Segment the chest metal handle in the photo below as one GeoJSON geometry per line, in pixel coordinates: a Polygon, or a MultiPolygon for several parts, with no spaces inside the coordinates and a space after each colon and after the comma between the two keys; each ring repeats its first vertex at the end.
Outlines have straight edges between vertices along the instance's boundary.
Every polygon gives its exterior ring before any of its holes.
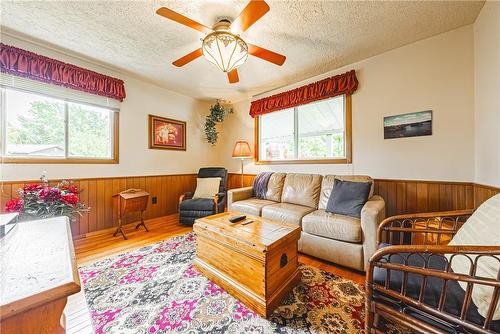
{"type": "Polygon", "coordinates": [[[281,255],[280,260],[280,267],[282,268],[287,265],[288,261],[288,258],[286,254],[285,253],[281,255]]]}

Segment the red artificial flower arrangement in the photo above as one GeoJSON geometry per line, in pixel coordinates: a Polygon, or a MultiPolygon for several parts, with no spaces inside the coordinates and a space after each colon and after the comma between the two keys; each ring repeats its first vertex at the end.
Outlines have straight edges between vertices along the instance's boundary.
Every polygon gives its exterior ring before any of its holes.
{"type": "Polygon", "coordinates": [[[57,216],[68,216],[72,221],[77,215],[81,215],[90,210],[79,200],[79,195],[80,191],[76,185],[68,181],[63,181],[55,186],[49,186],[46,182],[43,184],[28,184],[18,190],[19,198],[12,199],[7,202],[5,208],[5,212],[18,212],[21,220],[26,220],[39,219],[57,216]]]}
{"type": "Polygon", "coordinates": [[[5,208],[5,212],[11,213],[14,212],[20,212],[22,209],[24,205],[24,204],[23,200],[19,198],[14,198],[16,199],[12,199],[7,202],[5,208]]]}

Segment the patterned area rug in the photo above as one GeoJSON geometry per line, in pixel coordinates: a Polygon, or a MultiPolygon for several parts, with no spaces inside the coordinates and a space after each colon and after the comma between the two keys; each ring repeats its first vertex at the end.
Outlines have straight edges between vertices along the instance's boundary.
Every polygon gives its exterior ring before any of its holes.
{"type": "Polygon", "coordinates": [[[363,287],[349,280],[305,265],[301,265],[302,281],[285,299],[268,320],[261,318],[219,287],[197,272],[192,265],[195,252],[195,234],[189,233],[117,257],[104,260],[80,268],[80,274],[91,315],[95,333],[299,333],[361,333],[364,325],[364,294],[363,287]]]}

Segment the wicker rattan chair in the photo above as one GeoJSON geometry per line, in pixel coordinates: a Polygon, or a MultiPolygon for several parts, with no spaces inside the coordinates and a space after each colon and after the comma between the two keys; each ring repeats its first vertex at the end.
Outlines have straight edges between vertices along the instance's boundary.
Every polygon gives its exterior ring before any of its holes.
{"type": "Polygon", "coordinates": [[[379,250],[371,257],[366,276],[366,333],[382,333],[386,321],[404,326],[417,333],[500,333],[500,320],[491,320],[500,296],[500,269],[496,280],[475,275],[477,261],[482,258],[489,257],[500,262],[500,246],[449,246],[448,243],[471,214],[472,210],[441,212],[394,216],[386,219],[380,225],[378,231],[379,250]],[[492,287],[493,291],[492,302],[485,317],[481,316],[472,300],[473,287],[479,284],[492,287]],[[457,256],[467,256],[472,266],[469,274],[454,273],[450,265],[457,256]],[[460,288],[459,281],[466,284],[465,290],[460,288]]]}

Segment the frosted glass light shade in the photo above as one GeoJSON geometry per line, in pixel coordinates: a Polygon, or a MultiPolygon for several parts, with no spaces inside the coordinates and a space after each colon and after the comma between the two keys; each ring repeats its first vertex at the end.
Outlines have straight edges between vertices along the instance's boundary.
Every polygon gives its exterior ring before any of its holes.
{"type": "Polygon", "coordinates": [[[229,72],[241,66],[246,60],[248,56],[248,46],[240,37],[227,31],[216,31],[211,33],[205,37],[202,43],[202,50],[203,54],[207,60],[215,65],[224,72],[229,72]]]}

